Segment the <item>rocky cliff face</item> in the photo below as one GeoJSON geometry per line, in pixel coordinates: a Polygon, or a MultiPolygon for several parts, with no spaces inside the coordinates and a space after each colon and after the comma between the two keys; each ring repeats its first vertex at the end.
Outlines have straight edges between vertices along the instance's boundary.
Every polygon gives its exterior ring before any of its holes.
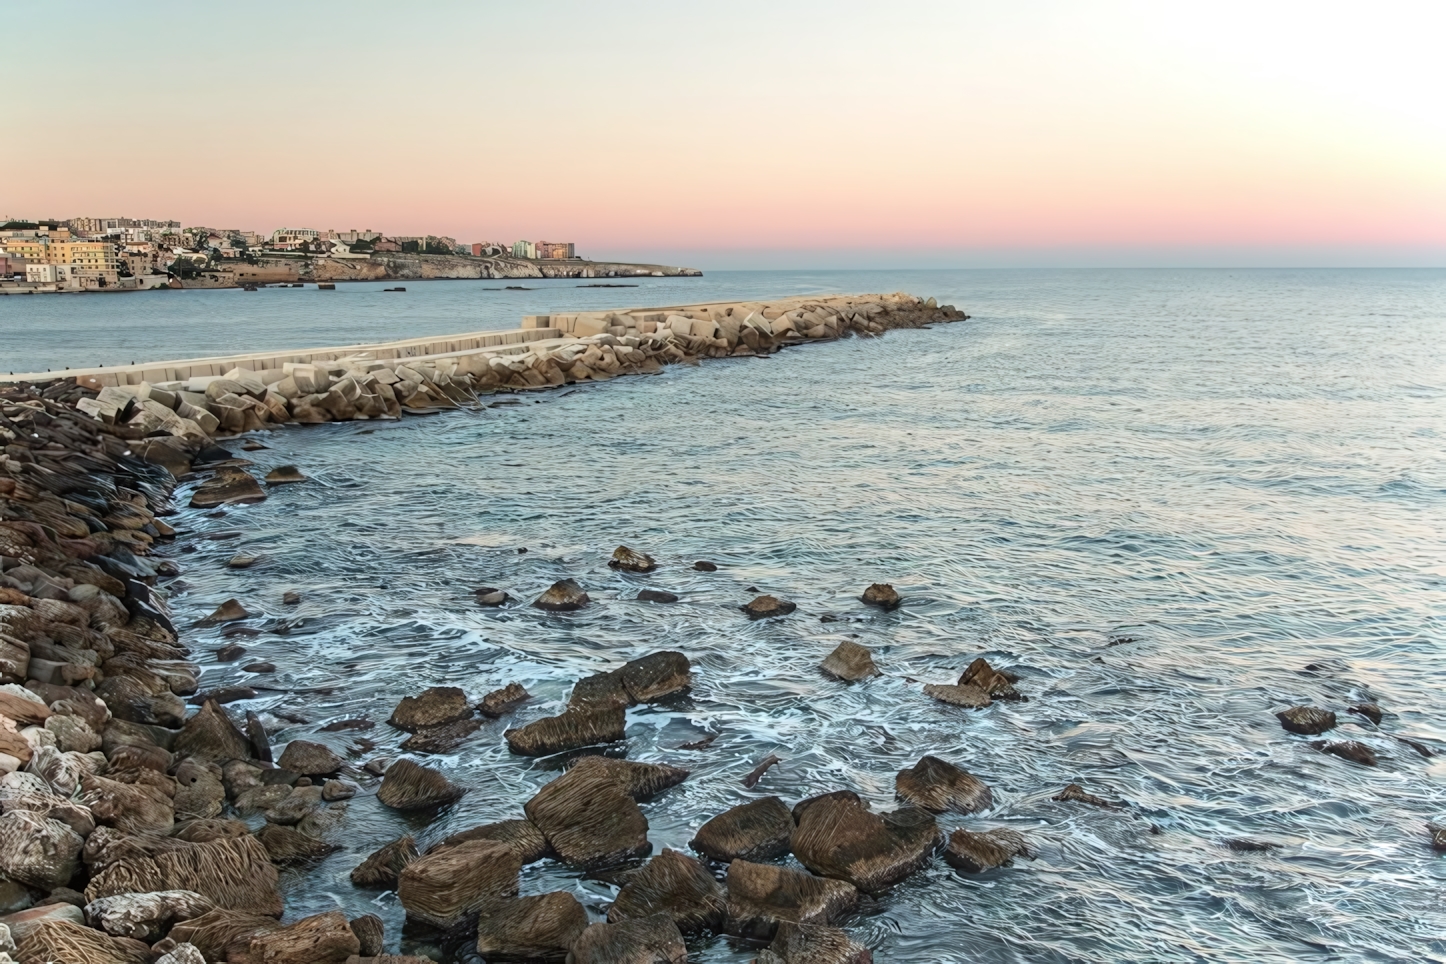
{"type": "MultiPolygon", "coordinates": [[[[501,257],[479,258],[433,255],[401,254],[376,254],[366,261],[349,259],[311,258],[300,265],[300,279],[314,281],[461,279],[589,278],[603,278],[656,275],[675,276],[699,276],[701,270],[668,266],[601,262],[547,262],[501,257]]],[[[287,264],[297,264],[296,259],[286,259],[287,264]]]]}

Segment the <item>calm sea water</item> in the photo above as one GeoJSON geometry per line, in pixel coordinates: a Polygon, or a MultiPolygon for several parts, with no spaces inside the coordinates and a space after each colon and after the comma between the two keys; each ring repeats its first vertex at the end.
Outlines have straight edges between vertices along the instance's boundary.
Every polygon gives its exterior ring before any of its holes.
{"type": "MultiPolygon", "coordinates": [[[[895,772],[931,752],[981,775],[996,793],[987,814],[941,817],[942,829],[1014,826],[1039,846],[1039,860],[972,877],[938,863],[867,906],[847,927],[883,961],[1446,961],[1446,863],[1429,848],[1425,822],[1446,818],[1446,755],[1425,759],[1392,737],[1400,733],[1446,752],[1443,640],[1446,592],[1446,271],[968,272],[729,273],[645,281],[642,288],[488,292],[489,282],[417,282],[402,296],[367,287],[0,300],[6,370],[368,340],[511,325],[522,312],[826,291],[908,290],[958,304],[970,322],[791,350],[767,360],[716,362],[427,418],[273,431],[256,465],[297,464],[314,480],[217,518],[184,509],[173,607],[188,622],[233,595],[259,614],[241,643],[280,672],[260,679],[212,659],[220,631],[194,632],[207,686],[244,682],[275,687],[253,703],[281,739],[319,739],[360,761],[394,753],[401,737],[383,723],[399,698],[431,684],[459,684],[475,696],[515,679],[537,696],[518,721],[557,712],[576,678],[663,647],[691,655],[697,684],[685,705],[629,710],[628,757],[690,767],[689,781],[645,806],[655,847],[682,848],[707,817],[763,794],[798,797],[848,787],[889,810],[895,772]],[[971,713],[925,699],[922,682],[951,682],[975,655],[1018,670],[1030,701],[971,713]],[[1272,712],[1303,701],[1339,711],[1337,737],[1362,740],[1380,755],[1375,769],[1322,754],[1280,728],[1272,712]],[[578,615],[477,608],[472,589],[500,585],[524,602],[563,576],[581,581],[596,603],[578,615]],[[824,680],[815,667],[845,637],[869,646],[885,676],[856,686],[824,680]],[[755,588],[797,601],[793,617],[751,624],[736,610],[755,588]],[[663,565],[651,576],[618,575],[604,565],[618,543],[650,551],[663,565]],[[856,595],[872,581],[892,581],[907,601],[890,615],[864,609],[856,595]],[[1049,800],[1069,781],[1128,805],[1117,813],[1049,800]],[[354,715],[379,721],[366,733],[319,733],[321,724],[354,715]],[[769,752],[784,759],[751,791],[738,781],[769,752]],[[1236,853],[1223,843],[1242,836],[1280,844],[1272,853],[1236,853]],[[1380,729],[1343,709],[1361,699],[1386,709],[1380,729]],[[671,607],[632,601],[645,585],[681,595],[671,607]],[[263,553],[259,566],[234,572],[222,565],[236,551],[263,553]],[[717,574],[691,571],[695,559],[717,561],[717,574]],[[676,748],[717,733],[706,751],[676,748]]],[[[286,875],[289,917],[332,907],[384,916],[393,948],[403,936],[395,898],[353,890],[346,875],[365,853],[406,830],[425,843],[480,822],[515,817],[556,765],[509,756],[502,723],[485,727],[437,764],[471,792],[435,822],[386,813],[367,782],[329,859],[286,875]]],[[[600,916],[614,887],[547,862],[524,869],[523,894],[568,889],[600,916]]],[[[747,962],[753,953],[720,939],[694,945],[690,961],[747,962]]]]}

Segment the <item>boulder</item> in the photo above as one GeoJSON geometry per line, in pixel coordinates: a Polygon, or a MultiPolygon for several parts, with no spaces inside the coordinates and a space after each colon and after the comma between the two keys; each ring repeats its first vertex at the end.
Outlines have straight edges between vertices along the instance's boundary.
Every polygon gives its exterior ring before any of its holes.
{"type": "Polygon", "coordinates": [[[406,810],[427,808],[450,804],[460,798],[466,791],[451,782],[439,771],[402,759],[391,764],[385,772],[377,796],[380,802],[395,809],[406,810]]]}
{"type": "Polygon", "coordinates": [[[614,923],[593,924],[582,933],[573,945],[567,959],[568,964],[681,964],[687,960],[687,950],[677,926],[665,914],[651,917],[614,923]]]}
{"type": "Polygon", "coordinates": [[[626,707],[635,705],[623,682],[620,670],[614,670],[585,677],[576,683],[569,697],[569,707],[602,706],[626,707]]]}
{"type": "Polygon", "coordinates": [[[869,650],[860,644],[846,640],[833,650],[820,666],[821,671],[834,678],[846,681],[856,681],[879,675],[869,650]]]}
{"type": "Polygon", "coordinates": [[[208,616],[198,622],[196,626],[207,626],[248,619],[251,615],[238,600],[233,598],[227,600],[208,616]]]}
{"type": "Polygon", "coordinates": [[[781,600],[771,595],[760,595],[740,608],[753,620],[785,616],[795,611],[797,607],[794,603],[781,600]]]}
{"type": "Polygon", "coordinates": [[[525,819],[514,819],[489,823],[448,836],[430,848],[428,853],[472,840],[488,840],[506,845],[515,852],[524,866],[544,859],[549,854],[549,846],[545,837],[531,822],[525,819]]]}
{"type": "Polygon", "coordinates": [[[689,776],[689,771],[666,764],[651,764],[598,755],[588,755],[578,759],[568,768],[568,772],[604,774],[613,780],[636,800],[640,802],[650,799],[665,790],[681,783],[689,776]]]}
{"type": "Polygon", "coordinates": [[[625,712],[622,706],[589,705],[580,707],[571,706],[560,715],[537,720],[522,727],[505,731],[504,736],[512,752],[524,756],[543,756],[583,747],[625,740],[625,712]]]}
{"type": "Polygon", "coordinates": [[[48,891],[67,884],[76,872],[84,839],[69,826],[36,813],[8,809],[0,818],[0,876],[43,891],[48,891]]]}
{"type": "Polygon", "coordinates": [[[844,931],[830,927],[782,922],[770,946],[760,952],[755,964],[872,964],[872,955],[868,949],[852,941],[844,931]]]}
{"type": "MultiPolygon", "coordinates": [[[[128,784],[101,777],[86,776],[82,781],[83,801],[98,823],[109,825],[125,833],[136,834],[169,834],[173,828],[175,818],[173,797],[161,787],[148,782],[128,784]]],[[[141,774],[155,771],[137,771],[141,774]]]]}
{"type": "Polygon", "coordinates": [[[649,852],[651,845],[647,839],[648,823],[631,794],[604,768],[590,766],[573,768],[544,786],[524,807],[528,820],[535,825],[563,861],[585,867],[597,867],[649,852]]]}
{"type": "Polygon", "coordinates": [[[304,918],[290,925],[258,934],[251,938],[246,957],[249,964],[344,964],[349,957],[358,953],[360,945],[345,916],[339,911],[331,911],[304,918]]]}
{"type": "Polygon", "coordinates": [[[24,964],[42,964],[46,962],[88,964],[147,964],[151,959],[149,949],[144,943],[126,938],[111,937],[89,927],[66,920],[48,920],[40,923],[26,933],[25,937],[18,941],[17,959],[24,964]]]}
{"type": "Polygon", "coordinates": [[[225,793],[220,766],[214,763],[205,763],[194,758],[187,758],[174,769],[177,788],[172,800],[177,820],[190,820],[205,819],[219,816],[225,800],[225,793]]]}
{"type": "Polygon", "coordinates": [[[65,752],[88,753],[101,748],[102,744],[101,738],[83,717],[72,715],[53,715],[45,721],[44,728],[55,736],[57,749],[65,752]]]}
{"type": "Polygon", "coordinates": [[[502,606],[512,598],[506,591],[490,587],[485,587],[477,590],[475,596],[479,605],[491,607],[502,606]]]}
{"type": "Polygon", "coordinates": [[[274,917],[219,909],[175,926],[166,940],[155,946],[159,949],[169,942],[188,943],[200,950],[207,961],[248,960],[246,954],[253,936],[280,929],[282,925],[274,917]]]}
{"type": "Polygon", "coordinates": [[[484,716],[495,719],[504,715],[528,700],[530,696],[524,687],[513,681],[500,689],[487,693],[477,707],[478,711],[484,716]]]}
{"type": "Polygon", "coordinates": [[[966,771],[934,756],[924,756],[914,767],[901,770],[896,777],[896,794],[899,799],[935,813],[950,811],[969,814],[982,811],[993,805],[992,792],[986,784],[966,771]]]}
{"type": "Polygon", "coordinates": [[[970,663],[958,681],[960,687],[976,687],[984,692],[992,699],[1018,700],[1022,701],[1026,698],[1012,686],[1016,678],[1011,675],[995,669],[981,656],[970,663]]]}
{"type": "Polygon", "coordinates": [[[449,752],[457,748],[469,736],[483,726],[482,721],[475,719],[461,719],[444,725],[426,728],[413,734],[401,744],[401,749],[410,752],[436,754],[449,752]]]}
{"type": "Polygon", "coordinates": [[[182,943],[177,945],[155,961],[155,964],[208,964],[204,955],[194,944],[182,943]]]}
{"type": "Polygon", "coordinates": [[[360,887],[394,889],[402,870],[419,856],[413,836],[407,834],[375,851],[351,871],[350,878],[354,885],[360,887]]]}
{"type": "Polygon", "coordinates": [[[2,923],[8,928],[12,941],[19,943],[33,930],[47,921],[61,921],[78,925],[86,925],[83,909],[67,902],[55,902],[32,907],[4,916],[2,923]]]}
{"type": "Polygon", "coordinates": [[[1376,753],[1368,746],[1358,741],[1350,740],[1334,741],[1312,741],[1312,746],[1328,754],[1334,755],[1366,766],[1376,766],[1378,762],[1376,753]]]}
{"type": "Polygon", "coordinates": [[[510,848],[491,841],[475,840],[425,855],[409,863],[399,874],[398,897],[409,918],[444,929],[455,927],[474,917],[483,906],[498,899],[516,896],[521,862],[510,848]]]}
{"type": "Polygon", "coordinates": [[[336,851],[337,847],[291,827],[268,822],[255,833],[256,838],[265,848],[273,863],[284,866],[318,859],[336,851]]]}
{"type": "Polygon", "coordinates": [[[588,595],[577,582],[571,579],[564,579],[555,583],[533,602],[533,606],[552,612],[567,612],[581,610],[591,601],[588,595]]]}
{"type": "Polygon", "coordinates": [[[214,909],[212,902],[207,898],[194,892],[182,890],[169,890],[156,892],[125,894],[102,898],[89,902],[84,909],[87,922],[113,936],[127,937],[148,943],[155,942],[176,923],[194,918],[214,909]]]}
{"type": "Polygon", "coordinates": [[[176,755],[223,763],[233,760],[247,760],[254,757],[253,749],[247,737],[217,702],[209,700],[203,703],[199,711],[187,721],[176,738],[174,748],[176,755]]]}
{"type": "Polygon", "coordinates": [[[942,702],[971,709],[980,709],[990,706],[992,701],[988,694],[979,687],[971,685],[963,686],[947,684],[926,684],[923,689],[925,695],[942,702]]]}
{"type": "Polygon", "coordinates": [[[322,789],[322,799],[327,802],[334,802],[351,799],[356,795],[359,789],[356,785],[345,781],[331,779],[324,783],[322,789]]]}
{"type": "Polygon", "coordinates": [[[628,662],[617,673],[632,703],[651,703],[685,692],[691,687],[691,669],[689,660],[684,654],[674,651],[659,651],[628,662]]]}
{"type": "Polygon", "coordinates": [[[734,807],[704,823],[688,846],[715,861],[726,863],[739,859],[756,862],[774,859],[790,852],[790,835],[795,827],[790,811],[777,796],[769,796],[734,807]]]}
{"type": "Polygon", "coordinates": [[[878,893],[899,882],[927,864],[941,841],[942,836],[930,812],[916,807],[906,807],[890,813],[876,814],[845,798],[835,797],[817,802],[801,814],[791,840],[794,855],[814,873],[850,882],[860,890],[872,894],[878,893]]]}
{"type": "Polygon", "coordinates": [[[293,740],[286,746],[277,762],[280,768],[308,776],[320,776],[337,773],[345,762],[339,755],[321,744],[302,740],[293,740]]]}
{"type": "Polygon", "coordinates": [[[700,862],[679,852],[665,848],[639,870],[629,876],[608,912],[608,921],[613,923],[664,914],[673,920],[683,934],[712,933],[722,930],[726,916],[727,906],[723,888],[700,862]]]}
{"type": "Polygon", "coordinates": [[[479,916],[476,949],[487,960],[543,959],[561,960],[589,924],[587,912],[571,893],[552,892],[536,896],[500,899],[488,904],[479,916]]]}
{"type": "Polygon", "coordinates": [[[950,835],[944,855],[945,861],[955,868],[971,873],[979,873],[999,867],[1010,865],[1016,855],[1032,859],[1037,855],[1019,832],[1006,829],[997,829],[976,833],[962,828],[950,835]]]}
{"type": "Polygon", "coordinates": [[[271,486],[309,481],[307,477],[294,465],[283,465],[272,469],[265,477],[265,482],[271,486]]]}
{"type": "Polygon", "coordinates": [[[243,469],[233,466],[226,466],[216,470],[213,476],[201,484],[192,495],[190,506],[194,508],[211,508],[231,504],[250,504],[265,501],[267,495],[255,478],[243,469]]]}
{"type": "Polygon", "coordinates": [[[709,561],[696,561],[693,566],[694,571],[707,572],[715,572],[719,569],[717,565],[709,561]]]}
{"type": "Polygon", "coordinates": [[[1121,805],[1089,793],[1077,784],[1071,783],[1064,788],[1061,792],[1050,798],[1054,801],[1067,802],[1081,802],[1105,809],[1121,809],[1121,805]]]}
{"type": "Polygon", "coordinates": [[[1357,714],[1364,717],[1377,726],[1381,724],[1383,717],[1383,711],[1380,706],[1374,703],[1361,703],[1348,707],[1349,712],[1357,714]]]}
{"type": "Polygon", "coordinates": [[[423,729],[442,725],[466,718],[471,715],[472,711],[465,694],[459,687],[430,687],[415,697],[409,696],[403,698],[388,721],[392,726],[413,733],[423,729]]]}
{"type": "Polygon", "coordinates": [[[210,899],[217,907],[240,913],[278,917],[282,911],[277,872],[263,846],[251,836],[184,845],[181,849],[115,860],[93,876],[85,891],[86,900],[129,893],[143,893],[169,889],[194,891],[210,899]]]}
{"type": "Polygon", "coordinates": [[[382,919],[373,914],[366,914],[349,921],[349,926],[357,938],[360,946],[358,954],[367,958],[385,953],[385,927],[382,919]]]}
{"type": "Polygon", "coordinates": [[[676,594],[667,591],[654,589],[642,589],[636,597],[639,601],[669,604],[678,602],[679,598],[676,594]]]}
{"type": "Polygon", "coordinates": [[[875,583],[869,586],[860,597],[863,603],[881,608],[887,611],[895,609],[901,604],[901,598],[890,584],[875,583]]]}
{"type": "Polygon", "coordinates": [[[657,567],[655,560],[645,553],[635,551],[625,546],[619,546],[614,552],[608,564],[611,568],[623,571],[639,573],[646,573],[654,571],[657,567]]]}
{"type": "Polygon", "coordinates": [[[856,907],[859,900],[858,890],[847,882],[815,876],[780,866],[756,863],[739,859],[729,865],[726,878],[729,932],[748,939],[764,941],[773,939],[780,923],[827,924],[836,922],[856,907]]]}
{"type": "Polygon", "coordinates": [[[1283,728],[1290,732],[1305,735],[1317,735],[1334,728],[1337,724],[1336,713],[1315,707],[1295,706],[1275,714],[1279,720],[1283,728]]]}

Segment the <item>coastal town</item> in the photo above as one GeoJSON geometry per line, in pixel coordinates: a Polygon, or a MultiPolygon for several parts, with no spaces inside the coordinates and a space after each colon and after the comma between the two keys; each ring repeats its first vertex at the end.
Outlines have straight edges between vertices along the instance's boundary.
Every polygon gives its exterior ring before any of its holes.
{"type": "Polygon", "coordinates": [[[63,220],[6,218],[0,221],[0,294],[133,291],[161,288],[230,287],[404,278],[588,277],[696,273],[688,269],[592,262],[577,256],[574,242],[516,240],[509,244],[491,241],[461,242],[452,237],[389,235],[377,230],[346,230],[281,227],[268,234],[234,228],[186,227],[174,220],[82,217],[63,220]]]}

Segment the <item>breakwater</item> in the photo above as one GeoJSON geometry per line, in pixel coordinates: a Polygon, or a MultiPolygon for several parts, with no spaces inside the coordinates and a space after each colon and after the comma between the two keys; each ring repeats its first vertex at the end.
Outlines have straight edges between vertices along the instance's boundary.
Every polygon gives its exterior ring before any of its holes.
{"type": "MultiPolygon", "coordinates": [[[[352,797],[373,791],[382,805],[426,821],[467,791],[422,758],[456,749],[488,719],[506,718],[530,698],[515,682],[472,701],[457,687],[430,687],[394,707],[389,725],[411,734],[399,759],[347,760],[319,742],[296,738],[275,749],[261,716],[224,709],[258,695],[250,687],[206,689],[160,586],[179,571],[152,551],[177,535],[165,520],[176,481],[207,473],[189,503],[201,509],[263,501],[268,489],[215,440],[281,423],[382,419],[474,403],[479,394],[540,389],[658,370],[663,364],[768,354],[791,345],[962,319],[962,312],[904,294],[533,316],[517,331],[299,353],[169,362],[16,381],[0,392],[0,431],[6,443],[0,474],[0,811],[1,938],[20,961],[267,961],[300,964],[379,959],[388,945],[380,918],[325,912],[283,924],[278,872],[334,852],[352,797]]],[[[579,758],[515,815],[448,836],[421,850],[410,834],[385,844],[352,871],[353,885],[395,890],[411,923],[436,932],[440,955],[462,960],[545,956],[575,961],[684,960],[685,940],[722,931],[764,947],[759,961],[865,961],[869,951],[834,928],[861,901],[918,871],[944,843],[932,812],[984,807],[989,789],[957,766],[927,757],[900,778],[901,811],[877,817],[853,792],[826,794],[789,809],[776,796],[700,818],[693,857],[668,849],[639,867],[652,848],[641,804],[688,779],[686,768],[587,755],[579,758]],[[521,869],[544,860],[602,874],[634,868],[602,922],[566,893],[517,897],[521,869]],[[791,851],[812,874],[768,862],[791,851]],[[863,837],[866,847],[845,846],[841,833],[863,837]]],[[[662,648],[578,682],[564,711],[508,729],[505,744],[520,758],[550,757],[621,741],[626,709],[684,698],[693,683],[689,656],[662,648]]],[[[997,866],[1029,848],[1005,834],[980,841],[956,835],[948,852],[962,866],[997,866]]],[[[1012,694],[1008,677],[978,660],[955,687],[983,706],[1012,694]]],[[[877,674],[865,649],[842,643],[822,666],[834,679],[857,680],[877,674]]],[[[560,580],[531,604],[547,612],[579,612],[592,602],[576,582],[560,580]]],[[[748,619],[767,620],[793,613],[794,604],[760,593],[742,608],[748,619]]],[[[245,602],[230,599],[198,625],[232,627],[252,617],[245,602]]],[[[646,552],[617,548],[612,568],[645,575],[658,565],[646,552]]],[[[900,601],[887,585],[865,592],[865,603],[891,611],[900,601]]],[[[268,487],[306,481],[295,467],[278,467],[264,479],[268,487]]],[[[496,608],[512,601],[504,590],[482,587],[476,604],[496,608]]],[[[264,677],[276,667],[254,662],[245,670],[264,677]]]]}

